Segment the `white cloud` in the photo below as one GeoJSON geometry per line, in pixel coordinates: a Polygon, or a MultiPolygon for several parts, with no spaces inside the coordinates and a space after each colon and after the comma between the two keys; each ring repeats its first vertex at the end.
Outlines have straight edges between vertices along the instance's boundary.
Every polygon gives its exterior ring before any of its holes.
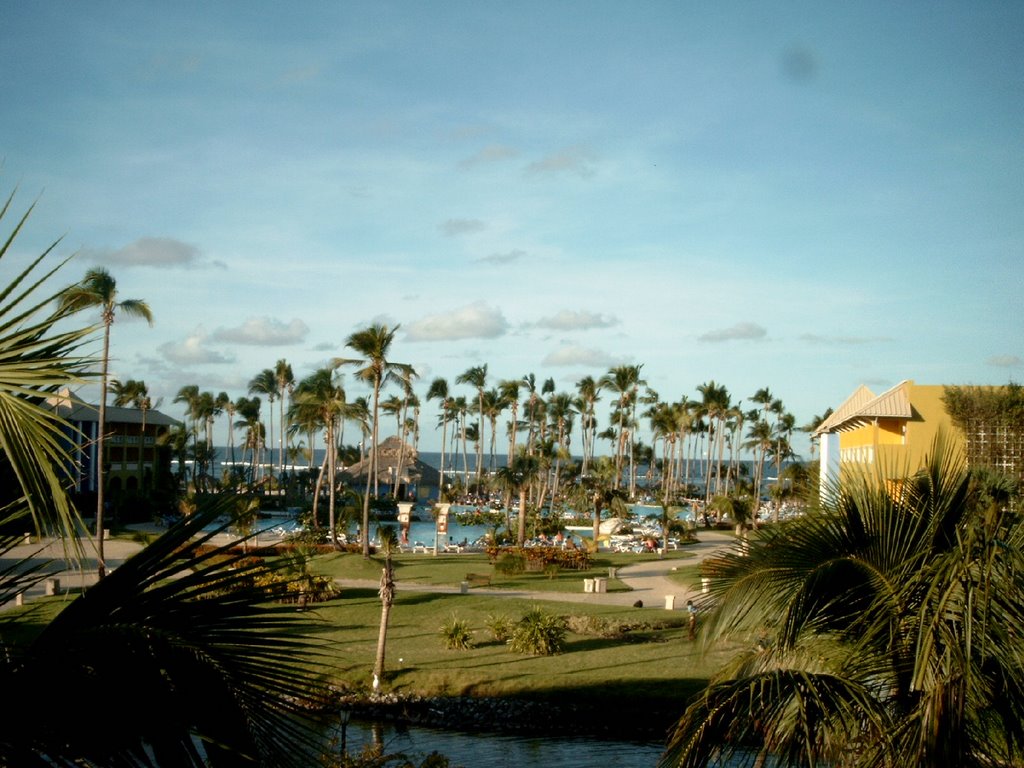
{"type": "Polygon", "coordinates": [[[532,176],[550,175],[566,173],[584,178],[592,177],[595,172],[592,163],[595,158],[590,151],[580,147],[570,147],[548,155],[543,158],[528,165],[526,169],[527,175],[532,176]]]}
{"type": "Polygon", "coordinates": [[[709,342],[719,342],[735,340],[756,340],[763,339],[767,334],[766,330],[758,324],[750,322],[742,322],[727,328],[713,330],[705,333],[698,337],[698,341],[709,342]]]}
{"type": "Polygon", "coordinates": [[[811,333],[805,333],[800,336],[801,340],[812,344],[833,345],[857,345],[881,342],[888,342],[893,341],[891,337],[878,336],[874,337],[834,336],[827,336],[811,333]]]}
{"type": "Polygon", "coordinates": [[[518,249],[515,249],[506,253],[495,253],[476,260],[479,262],[500,265],[513,263],[522,259],[526,254],[526,252],[518,249]]]}
{"type": "Polygon", "coordinates": [[[114,266],[146,266],[158,268],[175,268],[179,267],[190,268],[202,265],[199,248],[172,238],[160,237],[147,237],[138,239],[122,248],[115,250],[85,250],[82,255],[89,260],[114,266]]]}
{"type": "Polygon", "coordinates": [[[505,334],[508,328],[508,324],[500,309],[489,307],[483,302],[476,303],[445,313],[429,316],[403,327],[406,341],[446,341],[479,338],[496,338],[505,334]]]}
{"type": "Polygon", "coordinates": [[[1021,365],[1023,361],[1019,356],[1010,354],[1004,355],[996,355],[991,357],[986,361],[988,365],[999,367],[1016,367],[1021,365]]]}
{"type": "Polygon", "coordinates": [[[502,145],[490,145],[482,149],[473,155],[460,162],[459,166],[466,169],[481,165],[502,161],[516,157],[519,153],[513,148],[502,145]]]}
{"type": "Polygon", "coordinates": [[[234,358],[217,351],[209,349],[205,346],[208,336],[201,328],[195,331],[183,341],[177,342],[168,342],[158,347],[157,351],[170,362],[179,365],[203,363],[218,364],[234,363],[234,358]]]}
{"type": "Polygon", "coordinates": [[[586,311],[561,310],[555,314],[541,319],[536,322],[536,326],[557,330],[584,330],[596,328],[607,328],[618,324],[619,320],[613,317],[586,311]]]}
{"type": "Polygon", "coordinates": [[[613,356],[600,350],[572,345],[563,345],[546,356],[542,362],[544,365],[557,366],[581,366],[603,368],[619,365],[625,362],[622,358],[613,356]]]}
{"type": "Polygon", "coordinates": [[[483,221],[476,219],[448,219],[439,226],[443,234],[450,237],[478,232],[486,229],[486,225],[483,221]]]}
{"type": "Polygon", "coordinates": [[[248,318],[241,326],[234,328],[221,328],[214,332],[213,338],[220,342],[258,346],[294,345],[304,341],[309,331],[308,325],[298,319],[293,319],[287,324],[268,317],[248,318]]]}

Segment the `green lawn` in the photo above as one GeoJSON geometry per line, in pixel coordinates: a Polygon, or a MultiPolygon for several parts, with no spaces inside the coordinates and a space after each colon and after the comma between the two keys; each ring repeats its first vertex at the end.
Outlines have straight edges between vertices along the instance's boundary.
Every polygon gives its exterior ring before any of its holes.
{"type": "MultiPolygon", "coordinates": [[[[528,600],[473,594],[398,592],[390,617],[385,687],[400,694],[501,696],[584,700],[592,704],[600,701],[654,710],[670,708],[680,713],[687,699],[703,688],[709,676],[722,666],[737,648],[716,648],[707,653],[699,643],[686,640],[685,616],[680,612],[546,601],[539,605],[545,612],[570,617],[596,616],[608,623],[617,623],[626,630],[614,637],[569,632],[565,652],[555,656],[537,657],[513,654],[504,643],[494,641],[486,627],[488,615],[503,613],[515,621],[534,604],[528,600]],[[468,622],[474,633],[474,648],[462,651],[445,650],[439,630],[443,621],[453,615],[468,622]]],[[[356,691],[367,689],[375,653],[381,604],[374,589],[345,589],[341,598],[313,606],[312,611],[322,622],[323,637],[336,645],[341,686],[356,691]]]]}
{"type": "MultiPolygon", "coordinates": [[[[501,614],[517,621],[533,604],[530,600],[484,594],[472,589],[468,594],[411,591],[412,585],[458,585],[468,574],[489,575],[492,587],[514,590],[580,592],[584,577],[607,576],[609,567],[622,567],[650,560],[648,555],[601,553],[588,571],[561,571],[552,577],[541,572],[507,576],[497,575],[485,554],[405,554],[394,557],[398,590],[389,625],[385,687],[399,694],[546,698],[620,710],[623,717],[675,716],[737,650],[736,646],[708,649],[686,639],[686,616],[681,612],[543,600],[541,610],[573,619],[578,625],[586,615],[623,630],[610,636],[589,632],[569,633],[564,653],[546,658],[510,653],[505,643],[494,640],[486,626],[489,615],[501,614]],[[474,634],[474,647],[463,651],[445,650],[440,633],[442,622],[453,616],[468,622],[474,634]]],[[[337,646],[339,684],[352,691],[366,690],[370,682],[380,618],[380,602],[375,589],[347,589],[339,599],[313,606],[312,611],[323,623],[323,637],[337,646]]],[[[326,554],[314,559],[313,569],[336,579],[379,580],[382,557],[367,560],[358,554],[326,554]]],[[[697,566],[686,564],[693,554],[681,549],[666,555],[680,564],[671,577],[687,585],[700,581],[697,566]]],[[[628,589],[619,579],[609,579],[609,591],[628,589]]]]}

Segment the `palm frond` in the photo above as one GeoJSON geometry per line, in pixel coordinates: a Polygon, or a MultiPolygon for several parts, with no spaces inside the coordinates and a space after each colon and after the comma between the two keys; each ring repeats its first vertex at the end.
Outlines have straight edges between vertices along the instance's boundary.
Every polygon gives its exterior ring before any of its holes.
{"type": "Polygon", "coordinates": [[[35,752],[64,765],[78,759],[94,765],[203,765],[201,753],[214,765],[310,765],[321,745],[314,712],[326,694],[319,671],[332,665],[311,614],[277,601],[286,595],[285,581],[268,588],[255,584],[264,567],[234,550],[208,547],[215,531],[203,530],[234,503],[228,498],[177,525],[69,605],[3,673],[3,690],[25,704],[25,714],[3,722],[0,749],[11,743],[33,743],[35,752]],[[72,718],[53,726],[34,714],[46,710],[44,700],[60,689],[87,692],[87,699],[72,718]]]}

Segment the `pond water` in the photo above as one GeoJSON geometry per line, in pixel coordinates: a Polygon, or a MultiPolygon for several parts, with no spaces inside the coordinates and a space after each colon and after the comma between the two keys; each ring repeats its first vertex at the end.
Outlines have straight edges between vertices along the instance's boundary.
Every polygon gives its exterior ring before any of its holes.
{"type": "Polygon", "coordinates": [[[655,768],[663,751],[663,745],[659,743],[603,740],[570,736],[559,738],[498,734],[474,734],[417,727],[403,727],[395,725],[352,721],[346,729],[346,745],[349,753],[356,753],[365,745],[379,743],[383,745],[386,754],[402,753],[414,759],[417,766],[424,755],[436,751],[448,757],[453,768],[522,768],[538,766],[555,766],[563,768],[655,768]]]}

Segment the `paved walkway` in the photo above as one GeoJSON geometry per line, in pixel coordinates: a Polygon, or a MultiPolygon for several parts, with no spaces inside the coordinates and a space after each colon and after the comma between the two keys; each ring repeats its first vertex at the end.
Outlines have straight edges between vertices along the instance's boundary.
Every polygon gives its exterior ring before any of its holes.
{"type": "MultiPolygon", "coordinates": [[[[640,554],[635,556],[642,562],[617,568],[617,578],[629,587],[628,591],[593,593],[584,592],[582,577],[579,592],[514,590],[490,588],[471,588],[471,594],[564,602],[574,602],[604,605],[633,606],[639,599],[645,608],[656,608],[664,610],[667,606],[665,597],[671,595],[674,599],[673,610],[685,609],[686,600],[696,596],[697,592],[669,578],[668,574],[677,567],[696,564],[709,556],[732,546],[735,539],[730,533],[712,530],[698,532],[698,544],[687,545],[686,551],[694,553],[695,559],[659,559],[656,555],[640,554]]],[[[447,585],[404,584],[399,581],[396,586],[399,592],[422,592],[459,593],[461,588],[447,585]]],[[[342,579],[337,581],[341,587],[378,589],[378,581],[342,579]]]]}
{"type": "MultiPolygon", "coordinates": [[[[628,587],[629,591],[597,593],[584,591],[581,577],[580,592],[525,591],[473,587],[471,594],[566,602],[632,606],[639,600],[645,608],[666,609],[666,595],[674,596],[674,610],[680,610],[695,593],[667,577],[671,571],[681,565],[691,565],[718,551],[728,548],[734,540],[730,533],[711,530],[698,532],[699,543],[686,547],[697,559],[658,559],[656,555],[638,554],[639,563],[618,568],[617,577],[628,587]]],[[[47,594],[77,595],[97,581],[96,541],[90,538],[81,539],[86,553],[77,565],[69,567],[64,558],[63,542],[59,539],[33,539],[15,547],[0,559],[0,572],[27,558],[36,563],[46,561],[42,569],[47,578],[24,592],[23,600],[28,601],[47,594]]],[[[103,545],[108,570],[116,568],[143,547],[140,543],[121,539],[108,539],[103,545]]],[[[442,585],[414,585],[398,582],[398,591],[458,593],[461,587],[442,585]]],[[[379,582],[367,580],[338,580],[341,586],[377,589],[379,582]]],[[[131,526],[141,530],[160,532],[151,526],[131,526]]],[[[12,601],[0,607],[16,604],[12,601]]]]}
{"type": "MultiPolygon", "coordinates": [[[[46,578],[25,591],[21,598],[26,601],[49,594],[76,595],[98,581],[98,562],[95,537],[84,537],[80,539],[85,554],[76,563],[70,566],[65,559],[64,540],[57,538],[44,538],[30,537],[0,557],[0,572],[19,567],[21,563],[26,563],[46,574],[46,578]]],[[[130,557],[142,549],[141,543],[120,539],[107,539],[104,543],[104,557],[108,571],[119,566],[130,557]]],[[[14,600],[0,607],[1,608],[16,604],[14,600]]]]}

